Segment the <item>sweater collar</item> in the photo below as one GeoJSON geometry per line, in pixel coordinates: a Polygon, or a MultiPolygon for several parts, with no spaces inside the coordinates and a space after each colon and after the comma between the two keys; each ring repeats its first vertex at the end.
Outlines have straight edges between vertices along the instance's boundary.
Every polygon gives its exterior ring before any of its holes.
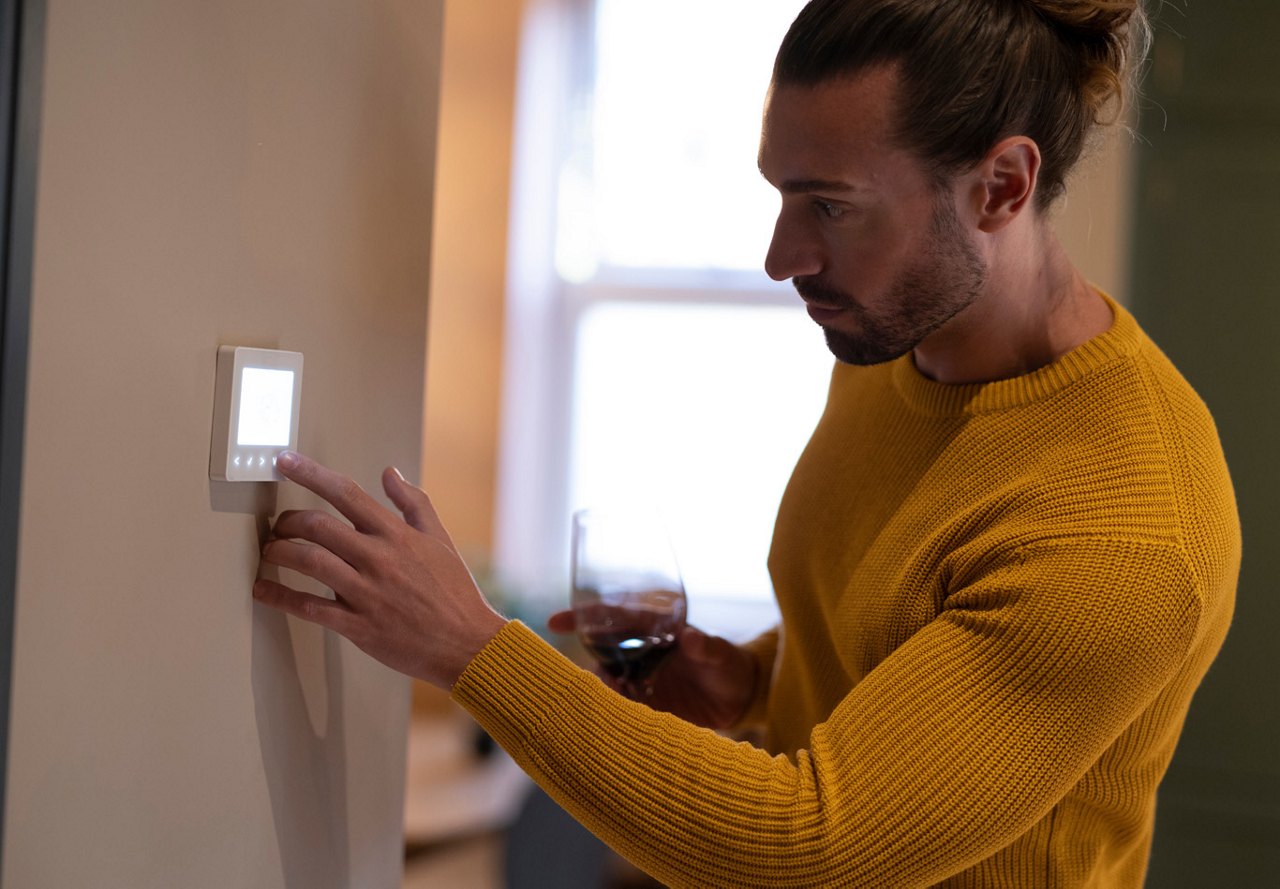
{"type": "Polygon", "coordinates": [[[957,416],[998,411],[1024,405],[1047,398],[1119,359],[1136,355],[1142,342],[1141,330],[1132,315],[1109,295],[1099,291],[1112,310],[1114,321],[1108,330],[1089,340],[1044,367],[1017,377],[985,383],[961,384],[942,384],[923,376],[916,368],[911,352],[890,364],[894,388],[910,406],[922,413],[941,416],[957,416]]]}

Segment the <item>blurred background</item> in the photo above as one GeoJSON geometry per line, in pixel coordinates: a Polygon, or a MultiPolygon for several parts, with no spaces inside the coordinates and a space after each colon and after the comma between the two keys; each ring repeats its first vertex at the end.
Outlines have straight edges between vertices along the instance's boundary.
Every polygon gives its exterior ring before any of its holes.
{"type": "MultiPolygon", "coordinates": [[[[649,499],[666,513],[689,586],[691,622],[733,638],[749,638],[775,617],[764,563],[775,506],[788,473],[822,406],[830,357],[788,285],[770,282],[760,270],[777,201],[754,168],[760,111],[775,46],[802,3],[793,0],[493,0],[446,6],[422,479],[486,590],[509,613],[540,629],[547,613],[568,601],[568,526],[572,508],[602,501],[649,499]]],[[[1280,719],[1277,712],[1279,606],[1274,594],[1277,473],[1270,454],[1277,426],[1280,253],[1280,84],[1266,49],[1280,37],[1280,5],[1268,0],[1152,4],[1157,36],[1138,104],[1083,162],[1054,220],[1065,244],[1091,279],[1130,307],[1205,398],[1218,421],[1237,488],[1245,534],[1245,557],[1235,626],[1195,705],[1162,794],[1149,885],[1162,887],[1273,886],[1280,877],[1280,719]]],[[[423,686],[415,690],[406,826],[408,886],[644,886],[643,881],[568,823],[444,696],[423,686]]]]}

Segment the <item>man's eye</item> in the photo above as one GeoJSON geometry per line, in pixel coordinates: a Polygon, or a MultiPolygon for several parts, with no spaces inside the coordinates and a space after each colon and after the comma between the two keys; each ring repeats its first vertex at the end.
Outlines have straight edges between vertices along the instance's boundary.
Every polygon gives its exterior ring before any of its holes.
{"type": "Polygon", "coordinates": [[[818,211],[828,218],[833,219],[837,219],[844,215],[846,209],[827,201],[815,200],[814,204],[818,211]]]}

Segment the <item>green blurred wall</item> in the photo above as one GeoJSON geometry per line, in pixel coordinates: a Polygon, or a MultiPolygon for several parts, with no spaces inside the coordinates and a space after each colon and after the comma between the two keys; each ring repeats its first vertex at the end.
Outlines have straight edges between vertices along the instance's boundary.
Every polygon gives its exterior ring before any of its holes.
{"type": "Polygon", "coordinates": [[[1280,434],[1280,137],[1280,3],[1275,0],[1158,3],[1156,42],[1144,88],[1135,183],[1132,307],[1145,326],[1206,400],[1216,418],[1235,482],[1244,532],[1244,557],[1236,616],[1226,646],[1195,700],[1185,732],[1161,794],[1149,887],[1280,887],[1280,594],[1280,464],[1274,454],[1280,434]]]}

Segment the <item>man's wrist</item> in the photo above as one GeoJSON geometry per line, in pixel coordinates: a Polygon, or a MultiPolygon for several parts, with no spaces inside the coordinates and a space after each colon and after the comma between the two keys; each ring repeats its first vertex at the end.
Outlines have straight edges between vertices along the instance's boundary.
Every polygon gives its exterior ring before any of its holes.
{"type": "Polygon", "coordinates": [[[474,632],[468,633],[467,642],[460,646],[460,656],[445,677],[446,681],[442,686],[446,690],[451,690],[472,662],[511,621],[496,612],[490,610],[474,624],[474,632]]]}

